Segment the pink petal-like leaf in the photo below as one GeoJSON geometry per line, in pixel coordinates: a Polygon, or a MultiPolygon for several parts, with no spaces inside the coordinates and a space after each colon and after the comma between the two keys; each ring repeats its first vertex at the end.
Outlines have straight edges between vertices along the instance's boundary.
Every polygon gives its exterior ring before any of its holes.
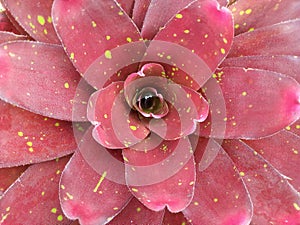
{"type": "Polygon", "coordinates": [[[139,202],[136,198],[132,198],[131,200],[121,212],[109,223],[107,224],[112,225],[118,225],[123,224],[121,225],[143,224],[147,224],[160,225],[162,221],[164,215],[164,211],[156,212],[153,211],[149,209],[139,202]]]}
{"type": "Polygon", "coordinates": [[[24,224],[46,224],[69,225],[71,222],[64,215],[60,207],[58,192],[59,182],[60,177],[66,163],[70,159],[68,157],[30,166],[23,174],[3,195],[0,202],[1,225],[24,224]]]}
{"type": "MultiPolygon", "coordinates": [[[[134,6],[133,10],[132,19],[139,29],[141,30],[142,26],[144,22],[145,16],[148,11],[148,9],[151,2],[151,5],[153,1],[151,0],[135,0],[134,2],[134,6]]],[[[178,5],[177,1],[176,4],[169,4],[172,5],[178,5]]],[[[163,14],[165,14],[164,12],[163,14]]],[[[157,22],[157,19],[156,20],[157,22]]]]}
{"type": "Polygon", "coordinates": [[[191,225],[191,223],[187,221],[187,220],[181,212],[179,213],[170,213],[169,211],[165,210],[164,219],[162,225],[191,225]]]}
{"type": "Polygon", "coordinates": [[[300,18],[300,2],[297,0],[285,0],[279,1],[271,0],[239,0],[228,8],[232,11],[235,23],[235,34],[238,34],[253,30],[258,28],[293,19],[300,18]]]}
{"type": "Polygon", "coordinates": [[[296,190],[300,192],[300,166],[299,168],[300,162],[299,145],[300,141],[300,137],[297,136],[287,131],[282,131],[270,137],[258,140],[244,141],[247,145],[254,149],[257,152],[266,160],[276,168],[279,172],[288,177],[289,181],[293,186],[296,190]]]}
{"type": "Polygon", "coordinates": [[[127,15],[131,16],[133,9],[135,0],[117,0],[117,1],[120,5],[123,10],[127,13],[127,15]]]}
{"type": "Polygon", "coordinates": [[[84,0],[66,1],[55,0],[52,9],[52,15],[56,29],[69,56],[80,73],[84,73],[89,66],[100,56],[104,55],[109,59],[113,57],[110,50],[118,46],[131,42],[138,41],[141,37],[138,30],[132,21],[124,11],[113,0],[99,1],[84,0]]]}
{"type": "Polygon", "coordinates": [[[300,82],[300,58],[295,56],[284,55],[280,56],[276,56],[272,55],[268,56],[263,56],[260,55],[256,56],[251,56],[239,57],[227,58],[221,65],[221,67],[236,67],[251,68],[267,70],[279,73],[293,77],[293,78],[299,82],[300,82]]]}
{"type": "Polygon", "coordinates": [[[159,211],[165,208],[165,206],[172,212],[178,212],[186,208],[189,204],[192,198],[194,190],[195,172],[194,158],[192,154],[193,152],[188,138],[184,138],[174,141],[166,141],[152,134],[151,136],[130,149],[123,150],[123,155],[126,167],[126,181],[133,195],[137,197],[145,206],[155,211],[159,211]]]}
{"type": "Polygon", "coordinates": [[[183,212],[186,217],[194,224],[234,225],[247,224],[251,221],[252,211],[252,206],[250,198],[244,184],[241,179],[232,161],[220,146],[215,141],[211,145],[207,145],[207,140],[203,139],[199,139],[198,145],[195,153],[197,164],[197,177],[194,197],[190,205],[183,212]],[[202,156],[205,151],[218,151],[217,156],[207,169],[203,171],[199,171],[202,156]]]}
{"type": "Polygon", "coordinates": [[[0,31],[0,44],[4,43],[5,42],[19,40],[25,40],[29,38],[27,37],[22,35],[18,35],[10,32],[0,31]]]}
{"type": "Polygon", "coordinates": [[[80,152],[76,152],[73,156],[63,172],[60,184],[60,197],[62,208],[66,216],[72,219],[79,219],[81,225],[86,225],[103,224],[109,221],[117,214],[118,214],[131,198],[131,194],[128,190],[127,186],[115,183],[106,178],[106,176],[110,177],[110,173],[104,172],[100,175],[93,170],[81,155],[80,152]]]}
{"type": "Polygon", "coordinates": [[[233,37],[233,23],[231,14],[229,10],[225,8],[218,9],[218,3],[214,1],[206,1],[200,2],[196,1],[174,16],[159,32],[154,38],[154,40],[167,41],[185,47],[201,58],[213,72],[218,65],[227,55],[231,45],[233,37]]]}
{"type": "Polygon", "coordinates": [[[86,120],[86,103],[91,92],[91,88],[87,87],[81,91],[82,86],[78,87],[81,77],[67,58],[62,47],[55,45],[33,42],[18,41],[16,42],[5,43],[0,46],[0,97],[5,100],[33,112],[46,116],[58,119],[67,120],[86,120]],[[74,99],[76,93],[80,93],[80,99],[74,102],[74,99]],[[73,116],[73,106],[77,108],[76,112],[73,116]]]}
{"type": "Polygon", "coordinates": [[[4,5],[6,9],[10,12],[19,24],[25,29],[28,34],[36,40],[42,42],[57,44],[61,44],[57,37],[56,33],[52,24],[51,11],[53,0],[46,1],[26,0],[19,1],[11,0],[3,0],[4,5]]]}
{"type": "Polygon", "coordinates": [[[69,122],[52,119],[38,115],[32,113],[1,101],[0,102],[0,167],[8,167],[34,163],[50,160],[59,157],[72,153],[76,148],[77,145],[73,135],[73,131],[72,124],[69,122]]]}
{"type": "Polygon", "coordinates": [[[144,126],[138,118],[137,114],[131,110],[125,99],[123,88],[123,82],[115,82],[105,88],[94,93],[91,97],[89,101],[88,108],[88,117],[91,122],[96,125],[93,134],[95,138],[99,143],[108,148],[122,148],[130,146],[137,143],[145,138],[149,134],[149,130],[144,126]]]}
{"type": "Polygon", "coordinates": [[[300,119],[298,120],[291,125],[286,127],[285,129],[295,134],[300,137],[300,119]]]}
{"type": "Polygon", "coordinates": [[[226,140],[224,144],[222,145],[234,162],[237,168],[240,172],[240,174],[246,185],[250,195],[254,206],[254,212],[252,222],[254,224],[297,224],[300,220],[300,210],[299,212],[300,200],[299,193],[290,185],[286,179],[256,152],[241,141],[233,140],[226,140]]]}
{"type": "Polygon", "coordinates": [[[16,179],[20,177],[20,176],[27,168],[27,166],[19,166],[19,167],[1,168],[0,171],[0,197],[8,187],[12,184],[13,184],[16,179]]]}
{"type": "MultiPolygon", "coordinates": [[[[300,107],[299,103],[300,91],[300,86],[294,79],[277,73],[263,70],[228,67],[216,72],[215,76],[222,90],[226,108],[225,117],[215,121],[215,128],[214,132],[211,136],[222,138],[242,138],[251,139],[269,135],[279,131],[299,118],[300,114],[300,107]],[[225,134],[216,130],[220,126],[224,125],[226,122],[226,130],[225,134]]],[[[211,126],[208,121],[201,124],[201,134],[206,136],[210,132],[211,126]]]]}
{"type": "Polygon", "coordinates": [[[142,34],[143,38],[150,40],[158,33],[160,28],[164,26],[176,13],[180,11],[194,1],[192,0],[177,0],[175,5],[175,3],[174,2],[167,0],[151,0],[150,3],[148,10],[146,13],[146,16],[142,17],[143,21],[142,34]]]}
{"type": "Polygon", "coordinates": [[[229,57],[234,57],[254,55],[295,55],[300,56],[300,45],[298,44],[300,40],[299,31],[300,23],[300,19],[293,20],[277,24],[265,27],[246,33],[239,35],[234,38],[233,45],[228,56],[229,57]]]}

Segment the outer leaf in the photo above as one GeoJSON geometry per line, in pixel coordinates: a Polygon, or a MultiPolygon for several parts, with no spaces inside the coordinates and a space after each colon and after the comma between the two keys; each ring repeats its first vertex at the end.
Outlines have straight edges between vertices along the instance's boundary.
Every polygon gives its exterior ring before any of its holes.
{"type": "Polygon", "coordinates": [[[0,167],[8,167],[34,163],[50,160],[59,157],[72,153],[76,149],[77,145],[73,135],[71,123],[52,119],[38,115],[29,112],[1,101],[0,102],[0,167]]]}
{"type": "Polygon", "coordinates": [[[122,225],[143,224],[157,224],[157,225],[161,224],[164,215],[164,211],[159,212],[155,212],[149,209],[140,203],[136,198],[132,198],[131,200],[121,212],[121,213],[116,216],[110,223],[107,224],[112,225],[118,225],[122,224],[122,225]]]}
{"type": "Polygon", "coordinates": [[[258,55],[256,56],[252,56],[238,57],[228,58],[222,63],[221,67],[236,67],[251,68],[267,70],[279,73],[293,77],[293,78],[299,82],[300,82],[300,58],[296,56],[282,55],[284,56],[273,56],[275,55],[265,56],[258,55]]]}
{"type": "MultiPolygon", "coordinates": [[[[148,11],[149,5],[154,1],[150,0],[135,0],[134,2],[134,6],[133,11],[132,18],[134,22],[141,31],[142,27],[142,26],[144,22],[145,16],[148,11]]],[[[173,5],[177,5],[177,3],[175,4],[170,4],[173,5]]]]}
{"type": "Polygon", "coordinates": [[[0,31],[4,31],[11,32],[18,34],[18,31],[13,25],[8,18],[5,12],[5,9],[3,12],[0,7],[0,31]]]}
{"type": "Polygon", "coordinates": [[[151,0],[150,3],[146,16],[142,17],[144,21],[143,23],[142,34],[143,38],[150,40],[158,33],[160,28],[164,26],[176,13],[180,11],[184,8],[188,6],[194,0],[177,0],[175,5],[172,1],[166,0],[151,0]]]}
{"type": "Polygon", "coordinates": [[[60,199],[63,210],[66,216],[72,219],[79,219],[80,224],[85,225],[104,224],[110,221],[114,216],[120,212],[130,199],[131,195],[126,186],[115,183],[106,178],[107,173],[104,172],[102,175],[97,174],[86,162],[79,152],[76,152],[63,172],[60,185],[60,199]]]}
{"type": "Polygon", "coordinates": [[[289,181],[298,192],[300,192],[300,176],[299,178],[300,170],[299,165],[300,157],[298,148],[300,141],[299,137],[287,131],[282,131],[270,137],[258,140],[248,141],[243,141],[252,148],[258,153],[267,161],[271,164],[281,173],[288,178],[289,181]]]}
{"type": "Polygon", "coordinates": [[[164,209],[166,205],[171,212],[178,212],[186,208],[190,202],[194,192],[195,172],[194,161],[189,140],[187,138],[183,138],[178,141],[165,141],[153,135],[147,139],[130,149],[123,150],[123,155],[126,167],[126,181],[129,186],[132,193],[147,207],[155,211],[159,211],[164,209]]]}
{"type": "Polygon", "coordinates": [[[136,0],[117,0],[117,1],[125,12],[130,16],[131,16],[133,9],[134,5],[134,1],[136,0]]]}
{"type": "Polygon", "coordinates": [[[207,146],[207,140],[199,139],[198,145],[195,154],[197,163],[197,177],[194,197],[190,205],[183,212],[186,217],[194,224],[234,225],[246,225],[251,221],[252,213],[252,206],[250,198],[246,189],[232,161],[220,146],[216,143],[207,146]],[[207,147],[212,149],[208,149],[210,151],[218,151],[216,158],[206,170],[200,171],[200,165],[201,159],[207,147]]]}
{"type": "Polygon", "coordinates": [[[34,165],[29,167],[26,171],[5,193],[1,199],[0,206],[1,224],[5,225],[40,224],[55,224],[59,225],[62,224],[67,225],[71,223],[62,213],[59,202],[58,193],[58,186],[61,172],[69,158],[69,157],[34,165]]]}
{"type": "Polygon", "coordinates": [[[59,46],[34,42],[26,42],[21,41],[17,42],[5,43],[0,46],[0,54],[1,64],[0,71],[0,97],[5,100],[31,111],[46,116],[64,120],[86,120],[86,108],[87,100],[92,90],[87,85],[83,91],[81,86],[77,89],[81,77],[75,70],[64,53],[63,49],[59,46]],[[74,101],[74,95],[80,92],[80,97],[74,101]],[[72,115],[72,110],[75,105],[77,109],[76,114],[72,115]]]}
{"type": "Polygon", "coordinates": [[[236,165],[246,185],[252,200],[254,207],[254,213],[252,221],[252,224],[256,225],[261,224],[297,224],[300,220],[300,213],[299,209],[300,203],[300,198],[299,193],[296,192],[284,177],[279,174],[271,165],[252,149],[240,141],[231,140],[227,140],[223,145],[224,148],[228,153],[236,165]]]}
{"type": "Polygon", "coordinates": [[[164,215],[164,219],[162,225],[191,225],[180,211],[180,213],[170,213],[170,212],[166,210],[164,215]]]}
{"type": "Polygon", "coordinates": [[[18,166],[20,167],[2,168],[0,170],[0,197],[8,187],[12,184],[13,184],[16,179],[20,177],[20,176],[27,168],[27,166],[18,166]]]}
{"type": "MultiPolygon", "coordinates": [[[[246,70],[246,69],[230,67],[231,68],[224,68],[214,75],[218,81],[222,90],[224,99],[226,106],[226,117],[214,122],[215,128],[213,136],[220,138],[242,138],[251,139],[266,136],[274,133],[282,129],[299,118],[300,114],[299,100],[300,92],[300,85],[292,78],[268,71],[252,69],[246,70]],[[222,126],[226,121],[226,133],[218,132],[217,128],[222,126]]],[[[202,135],[207,135],[210,130],[211,126],[210,121],[200,124],[202,135]]]]}
{"type": "Polygon", "coordinates": [[[55,27],[64,45],[69,56],[80,73],[84,73],[89,66],[99,57],[104,54],[108,58],[112,57],[110,50],[118,46],[131,42],[138,41],[140,37],[139,31],[128,16],[113,0],[101,1],[84,0],[66,1],[55,0],[53,5],[52,16],[54,20],[55,27]]]}
{"type": "Polygon", "coordinates": [[[300,19],[293,20],[265,27],[246,33],[239,35],[234,38],[233,45],[228,56],[229,57],[233,57],[255,55],[295,55],[300,56],[300,46],[298,45],[300,38],[298,34],[300,25],[300,19]]]}
{"type": "Polygon", "coordinates": [[[239,0],[228,8],[232,11],[234,17],[235,25],[235,34],[238,34],[262,27],[268,26],[273,24],[298,18],[300,17],[300,2],[297,0],[283,0],[279,1],[271,0],[254,0],[250,1],[246,0],[239,0]]]}
{"type": "Polygon", "coordinates": [[[0,44],[4,43],[5,42],[19,40],[25,40],[29,38],[27,37],[22,35],[18,35],[10,32],[0,31],[0,44]]]}
{"type": "Polygon", "coordinates": [[[8,0],[2,0],[6,8],[12,15],[16,20],[26,31],[32,37],[37,41],[49,43],[60,44],[60,42],[57,37],[52,24],[51,11],[53,0],[47,1],[25,0],[20,1],[8,0]]]}

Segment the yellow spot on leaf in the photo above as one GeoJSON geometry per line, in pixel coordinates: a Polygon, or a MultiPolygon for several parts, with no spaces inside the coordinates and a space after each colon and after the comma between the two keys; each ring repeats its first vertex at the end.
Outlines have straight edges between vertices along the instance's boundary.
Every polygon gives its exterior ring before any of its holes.
{"type": "Polygon", "coordinates": [[[293,203],[294,208],[298,211],[300,211],[300,207],[297,203],[293,203]]]}
{"type": "Polygon", "coordinates": [[[184,30],[185,35],[186,34],[190,33],[190,30],[186,30],[188,29],[184,30]]]}
{"type": "Polygon", "coordinates": [[[27,17],[29,19],[31,19],[31,15],[28,14],[27,17]]]}
{"type": "Polygon", "coordinates": [[[127,42],[130,42],[128,43],[132,42],[132,39],[130,37],[128,37],[126,38],[127,42]]]}
{"type": "Polygon", "coordinates": [[[134,188],[130,189],[134,192],[138,192],[138,189],[134,188]]]}
{"type": "Polygon", "coordinates": [[[57,212],[57,208],[52,208],[51,211],[52,213],[56,213],[57,212]]]}
{"type": "Polygon", "coordinates": [[[28,145],[26,146],[32,147],[33,145],[33,143],[29,141],[30,142],[25,143],[28,145]]]}
{"type": "Polygon", "coordinates": [[[135,209],[137,210],[135,211],[140,212],[141,210],[141,208],[139,207],[135,209]]]}
{"type": "Polygon", "coordinates": [[[60,214],[57,218],[58,221],[62,221],[63,220],[63,216],[61,215],[60,214]]]}
{"type": "Polygon", "coordinates": [[[226,52],[224,48],[221,48],[220,50],[222,54],[225,54],[226,52]]]}
{"type": "Polygon", "coordinates": [[[107,59],[112,59],[112,55],[110,50],[106,50],[104,54],[107,59]]]}
{"type": "Polygon", "coordinates": [[[245,176],[245,173],[243,172],[241,172],[239,173],[241,177],[245,176]]]}
{"type": "Polygon", "coordinates": [[[134,131],[138,130],[137,129],[137,127],[132,125],[131,127],[130,125],[130,129],[134,131]]]}
{"type": "Polygon", "coordinates": [[[39,24],[44,25],[45,23],[45,18],[43,16],[39,15],[38,14],[37,19],[39,23],[39,24]]]}
{"type": "Polygon", "coordinates": [[[48,23],[52,23],[52,18],[49,16],[48,15],[47,21],[48,23]]]}
{"type": "Polygon", "coordinates": [[[106,40],[110,40],[111,38],[111,36],[107,35],[106,38],[106,40]]]}
{"type": "Polygon", "coordinates": [[[19,131],[18,134],[18,136],[23,137],[24,133],[23,135],[23,132],[19,131]]]}
{"type": "Polygon", "coordinates": [[[64,82],[64,87],[67,89],[70,87],[68,82],[66,82],[65,84],[64,82]]]}
{"type": "Polygon", "coordinates": [[[119,11],[118,14],[119,15],[121,16],[125,14],[121,11],[119,11]]]}
{"type": "Polygon", "coordinates": [[[253,9],[248,9],[244,12],[248,15],[251,14],[252,10],[253,9]]]}
{"type": "Polygon", "coordinates": [[[178,13],[178,15],[177,13],[175,17],[179,19],[182,19],[183,17],[183,15],[178,13]]]}
{"type": "Polygon", "coordinates": [[[246,96],[247,94],[248,93],[244,91],[243,93],[242,91],[242,96],[246,96]]]}
{"type": "Polygon", "coordinates": [[[72,51],[70,54],[70,59],[73,60],[74,60],[74,53],[72,51]]]}
{"type": "Polygon", "coordinates": [[[218,198],[214,198],[213,201],[216,203],[219,201],[218,198]]]}
{"type": "Polygon", "coordinates": [[[96,193],[98,190],[98,189],[105,178],[107,174],[107,173],[108,172],[104,171],[99,180],[96,186],[93,191],[94,192],[96,193]]]}
{"type": "Polygon", "coordinates": [[[97,25],[95,21],[92,21],[92,27],[94,27],[94,29],[97,25]]]}
{"type": "Polygon", "coordinates": [[[55,127],[59,127],[60,125],[59,121],[58,123],[57,121],[54,125],[55,127]]]}

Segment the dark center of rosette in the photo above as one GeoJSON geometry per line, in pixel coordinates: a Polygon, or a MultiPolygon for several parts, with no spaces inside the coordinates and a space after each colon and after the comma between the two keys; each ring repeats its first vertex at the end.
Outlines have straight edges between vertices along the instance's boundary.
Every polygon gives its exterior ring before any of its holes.
{"type": "Polygon", "coordinates": [[[163,96],[159,93],[158,93],[156,89],[151,87],[146,87],[137,92],[134,98],[132,103],[135,109],[140,112],[143,116],[148,117],[161,118],[167,114],[168,112],[168,108],[167,104],[164,100],[163,96]]]}

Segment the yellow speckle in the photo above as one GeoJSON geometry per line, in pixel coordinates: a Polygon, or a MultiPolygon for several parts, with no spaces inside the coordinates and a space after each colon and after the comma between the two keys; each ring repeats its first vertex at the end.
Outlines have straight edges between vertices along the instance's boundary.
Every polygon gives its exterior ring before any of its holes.
{"type": "Polygon", "coordinates": [[[293,203],[294,208],[298,211],[300,211],[300,207],[297,203],[293,203]]]}
{"type": "Polygon", "coordinates": [[[111,38],[111,36],[107,35],[106,36],[106,40],[110,40],[111,38]]]}
{"type": "Polygon", "coordinates": [[[62,221],[63,220],[63,216],[61,215],[60,214],[57,218],[58,221],[62,221]]]}
{"type": "Polygon", "coordinates": [[[132,39],[130,37],[128,37],[126,38],[127,42],[130,42],[128,43],[132,42],[132,39]]]}
{"type": "Polygon", "coordinates": [[[121,16],[125,14],[121,11],[119,11],[118,14],[119,15],[121,16]]]}
{"type": "Polygon", "coordinates": [[[57,208],[52,208],[51,211],[52,213],[56,213],[57,212],[57,208]]]}
{"type": "Polygon", "coordinates": [[[213,201],[216,203],[219,201],[218,198],[214,198],[213,201]]]}
{"type": "Polygon", "coordinates": [[[31,19],[31,15],[28,14],[27,17],[29,19],[31,19]]]}
{"type": "Polygon", "coordinates": [[[66,82],[65,84],[64,82],[64,87],[67,89],[70,87],[68,82],[66,82]]]}
{"type": "Polygon", "coordinates": [[[61,185],[61,189],[64,190],[65,188],[65,186],[63,185],[61,185]]]}
{"type": "Polygon", "coordinates": [[[237,29],[241,26],[239,24],[235,24],[234,28],[235,26],[235,29],[237,29]]]}
{"type": "Polygon", "coordinates": [[[108,115],[106,114],[104,114],[104,118],[107,119],[108,117],[108,115]]]}
{"type": "Polygon", "coordinates": [[[32,147],[33,145],[33,143],[29,141],[30,142],[25,143],[28,145],[26,146],[32,147]]]}
{"type": "Polygon", "coordinates": [[[18,134],[18,136],[23,137],[24,136],[23,132],[19,131],[18,134]]]}
{"type": "Polygon", "coordinates": [[[206,34],[205,33],[204,38],[208,38],[208,34],[206,34]]]}
{"type": "Polygon", "coordinates": [[[252,10],[253,9],[248,9],[244,12],[248,15],[251,14],[252,10]]]}
{"type": "Polygon", "coordinates": [[[300,125],[296,125],[296,129],[300,129],[300,125]]]}
{"type": "Polygon", "coordinates": [[[229,41],[225,38],[223,38],[223,41],[226,45],[228,42],[229,41]]]}
{"type": "Polygon", "coordinates": [[[71,194],[67,192],[66,194],[69,199],[72,200],[74,198],[72,194],[71,196],[71,194]]]}
{"type": "Polygon", "coordinates": [[[137,129],[137,127],[132,125],[131,127],[130,125],[130,129],[134,131],[138,130],[137,129]]]}
{"type": "Polygon", "coordinates": [[[114,207],[113,210],[118,210],[119,208],[118,207],[114,207]]]}
{"type": "Polygon", "coordinates": [[[225,54],[226,52],[224,48],[221,48],[220,50],[222,54],[225,54]]]}
{"type": "Polygon", "coordinates": [[[48,32],[47,29],[45,29],[43,30],[44,34],[46,34],[47,36],[48,32]]]}
{"type": "Polygon", "coordinates": [[[107,173],[108,172],[104,171],[99,180],[96,186],[93,191],[94,192],[96,193],[98,190],[98,189],[105,178],[107,174],[107,173]]]}
{"type": "Polygon", "coordinates": [[[134,192],[138,192],[138,189],[134,188],[130,189],[134,192]]]}
{"type": "Polygon", "coordinates": [[[45,18],[43,16],[39,15],[38,14],[37,19],[39,23],[39,24],[44,25],[45,23],[45,18]]]}
{"type": "Polygon", "coordinates": [[[248,93],[244,91],[243,93],[242,91],[242,96],[246,96],[247,94],[248,93]]]}
{"type": "Polygon", "coordinates": [[[140,212],[141,210],[141,208],[139,207],[135,209],[137,210],[135,211],[140,212]]]}
{"type": "Polygon", "coordinates": [[[44,190],[41,194],[43,197],[45,194],[44,190]]]}
{"type": "Polygon", "coordinates": [[[288,125],[285,129],[289,131],[290,129],[291,131],[291,127],[289,126],[288,125]]]}
{"type": "Polygon", "coordinates": [[[72,51],[70,54],[70,59],[73,60],[74,60],[74,53],[72,51]]]}
{"type": "Polygon", "coordinates": [[[186,34],[190,33],[190,30],[186,29],[187,30],[184,30],[185,35],[186,34]]]}
{"type": "Polygon", "coordinates": [[[179,19],[182,19],[183,17],[183,15],[178,13],[178,15],[177,13],[175,17],[179,19]]]}
{"type": "Polygon", "coordinates": [[[52,23],[52,18],[49,16],[48,15],[47,21],[48,23],[52,23]]]}
{"type": "Polygon", "coordinates": [[[35,150],[31,147],[27,150],[29,150],[29,152],[33,152],[35,150]]]}
{"type": "Polygon", "coordinates": [[[196,200],[194,203],[195,206],[198,206],[199,204],[196,200]]]}
{"type": "Polygon", "coordinates": [[[239,15],[242,15],[240,16],[244,15],[245,12],[242,10],[239,12],[239,15]]]}
{"type": "Polygon", "coordinates": [[[106,50],[104,54],[105,56],[105,58],[110,59],[112,59],[112,55],[110,50],[106,50]]]}
{"type": "Polygon", "coordinates": [[[94,29],[97,25],[95,21],[90,22],[92,23],[92,27],[94,27],[94,29]]]}
{"type": "Polygon", "coordinates": [[[253,28],[249,28],[248,32],[249,31],[250,32],[256,30],[253,28]]]}
{"type": "Polygon", "coordinates": [[[245,176],[245,173],[243,172],[241,172],[239,173],[241,177],[245,176]]]}
{"type": "Polygon", "coordinates": [[[59,121],[58,123],[57,121],[54,125],[55,127],[59,127],[60,125],[59,121]]]}

